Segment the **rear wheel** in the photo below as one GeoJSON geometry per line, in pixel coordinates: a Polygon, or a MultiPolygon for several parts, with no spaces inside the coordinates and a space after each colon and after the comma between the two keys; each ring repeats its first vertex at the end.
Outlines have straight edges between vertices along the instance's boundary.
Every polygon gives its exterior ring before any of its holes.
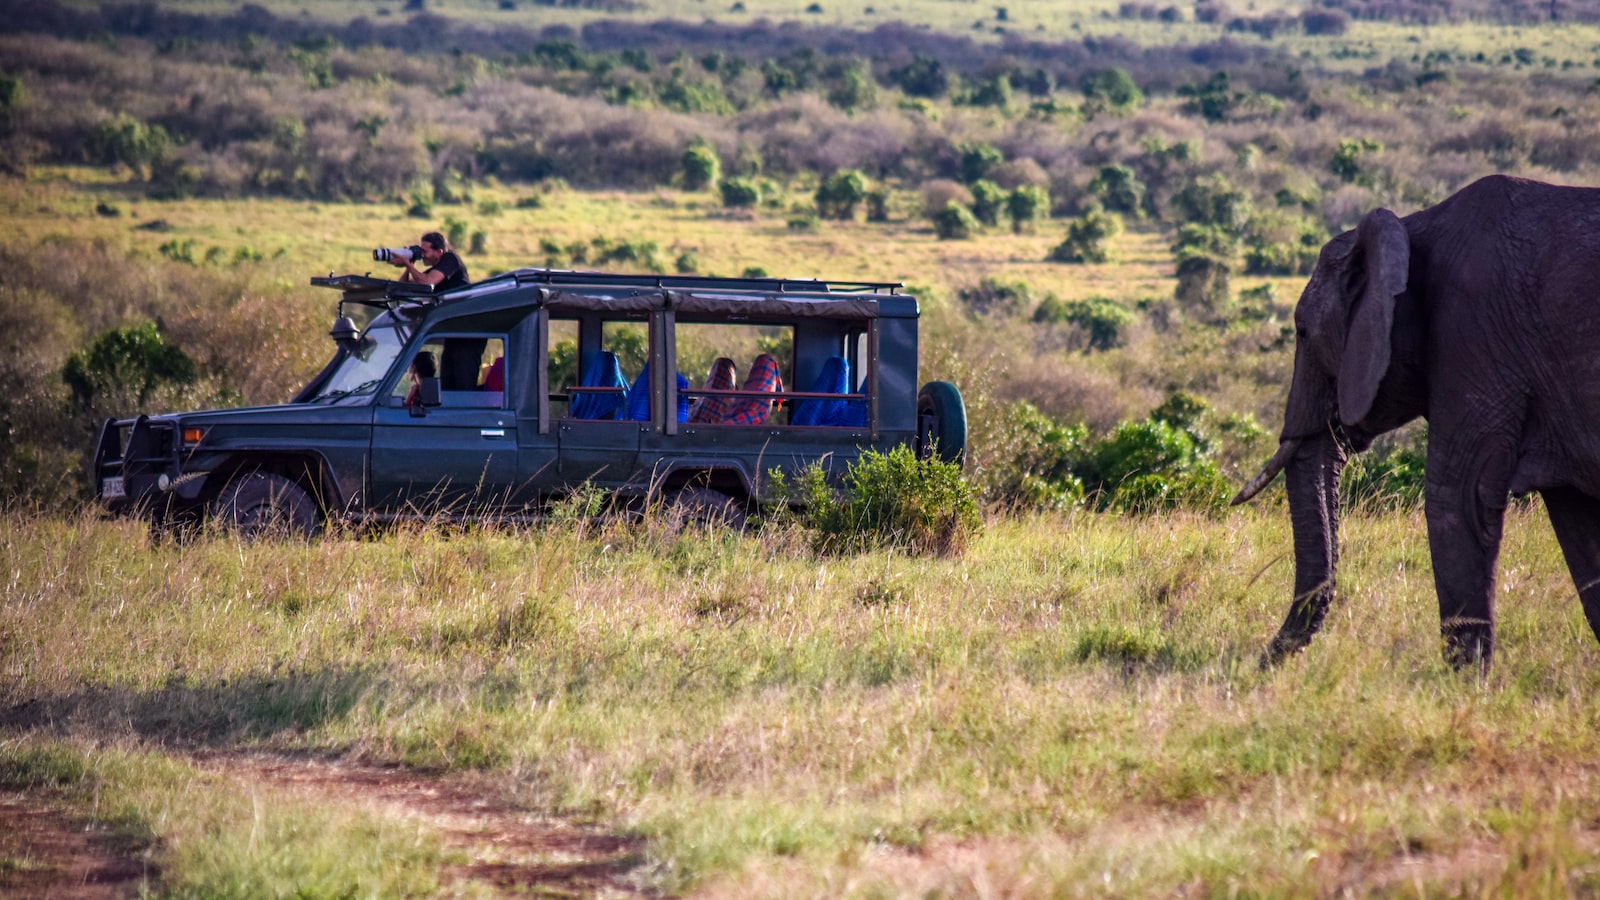
{"type": "Polygon", "coordinates": [[[925,385],[919,393],[917,403],[919,422],[919,456],[926,458],[936,457],[945,462],[964,463],[967,434],[967,422],[964,402],[957,387],[949,382],[935,381],[925,385]]]}
{"type": "Polygon", "coordinates": [[[668,502],[672,511],[684,524],[702,527],[726,527],[738,530],[746,529],[748,522],[747,513],[743,504],[737,499],[719,491],[703,487],[685,487],[673,493],[668,502]]]}
{"type": "Polygon", "coordinates": [[[248,539],[279,535],[307,538],[315,535],[318,525],[318,516],[315,502],[301,486],[283,476],[262,472],[254,472],[235,479],[224,488],[216,503],[216,518],[227,528],[248,539]]]}

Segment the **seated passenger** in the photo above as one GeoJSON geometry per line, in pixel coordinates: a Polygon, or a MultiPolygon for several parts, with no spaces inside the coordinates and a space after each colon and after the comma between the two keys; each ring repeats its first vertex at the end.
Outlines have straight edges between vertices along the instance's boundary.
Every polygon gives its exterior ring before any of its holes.
{"type": "MultiPolygon", "coordinates": [[[[864,426],[867,421],[867,403],[862,400],[828,400],[814,399],[796,401],[789,424],[807,426],[864,426]]],[[[826,360],[819,375],[807,392],[814,393],[828,393],[843,394],[850,393],[852,384],[848,362],[844,357],[836,356],[826,360]]]]}
{"type": "MultiPolygon", "coordinates": [[[[633,421],[649,421],[651,417],[651,404],[652,388],[650,382],[650,366],[647,362],[626,394],[626,417],[633,421]]],[[[687,378],[681,373],[676,373],[678,385],[677,408],[677,421],[684,422],[688,420],[689,402],[684,392],[690,387],[687,378]]]]}
{"type": "MultiPolygon", "coordinates": [[[[776,393],[783,391],[780,366],[776,359],[769,354],[760,354],[755,360],[742,390],[776,393]]],[[[754,425],[766,423],[776,399],[760,399],[739,397],[734,399],[733,408],[723,421],[727,424],[754,425]]]]}
{"type": "MultiPolygon", "coordinates": [[[[721,396],[702,396],[694,400],[689,416],[689,421],[696,423],[721,423],[732,410],[736,402],[736,398],[721,396]]],[[[703,388],[707,390],[734,390],[738,376],[736,365],[731,358],[717,358],[712,365],[703,388]]]]}
{"type": "Polygon", "coordinates": [[[424,350],[418,352],[411,363],[408,374],[411,379],[412,383],[404,401],[404,406],[408,408],[420,408],[422,404],[421,391],[423,379],[437,377],[437,365],[434,354],[430,351],[424,350]]]}
{"type": "Polygon", "coordinates": [[[622,390],[608,391],[575,391],[569,407],[569,417],[581,419],[614,419],[623,407],[626,390],[629,386],[616,355],[609,351],[601,351],[589,359],[582,376],[579,387],[590,388],[614,388],[622,390]]]}
{"type": "Polygon", "coordinates": [[[485,374],[481,388],[485,391],[504,391],[504,356],[495,358],[485,374]]]}

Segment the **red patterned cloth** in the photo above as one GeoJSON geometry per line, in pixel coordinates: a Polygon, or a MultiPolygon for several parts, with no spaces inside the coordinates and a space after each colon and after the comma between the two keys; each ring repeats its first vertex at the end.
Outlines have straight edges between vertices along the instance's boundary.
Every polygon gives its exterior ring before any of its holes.
{"type": "MultiPolygon", "coordinates": [[[[783,391],[780,368],[776,359],[769,354],[761,354],[755,360],[742,390],[776,393],[783,391]]],[[[735,398],[734,408],[724,421],[729,424],[751,425],[764,423],[772,411],[774,400],[762,399],[735,398]]]]}
{"type": "MultiPolygon", "coordinates": [[[[696,423],[722,423],[738,402],[737,398],[724,396],[702,396],[695,400],[688,421],[696,423]]],[[[703,388],[707,390],[733,390],[737,382],[738,373],[735,362],[728,358],[718,358],[713,363],[703,388]]]]}

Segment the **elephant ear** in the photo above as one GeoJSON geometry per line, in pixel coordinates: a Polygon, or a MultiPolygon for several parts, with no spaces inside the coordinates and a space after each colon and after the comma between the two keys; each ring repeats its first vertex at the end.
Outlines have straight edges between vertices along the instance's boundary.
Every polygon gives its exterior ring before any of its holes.
{"type": "Polygon", "coordinates": [[[1363,218],[1357,230],[1357,249],[1365,274],[1359,296],[1352,297],[1338,379],[1338,400],[1340,417],[1344,424],[1352,425],[1367,417],[1390,361],[1390,335],[1397,296],[1406,289],[1409,264],[1409,236],[1399,218],[1388,209],[1375,209],[1363,218]]]}

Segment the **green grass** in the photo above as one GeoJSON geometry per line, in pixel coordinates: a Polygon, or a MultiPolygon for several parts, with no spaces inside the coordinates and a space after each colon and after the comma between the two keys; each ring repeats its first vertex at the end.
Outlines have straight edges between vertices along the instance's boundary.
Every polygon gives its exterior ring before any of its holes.
{"type": "MultiPolygon", "coordinates": [[[[0,745],[5,768],[70,791],[85,783],[150,834],[174,883],[213,886],[264,868],[281,884],[368,884],[359,852],[331,853],[350,869],[329,869],[312,837],[272,831],[252,856],[234,803],[179,759],[136,748],[147,743],[305,751],[483,772],[551,808],[645,835],[658,886],[746,895],[921,893],[981,878],[1019,892],[1151,894],[1198,885],[1203,892],[1314,893],[1333,883],[1360,891],[1592,890],[1596,668],[1599,657],[1540,509],[1518,510],[1507,527],[1499,660],[1484,680],[1444,670],[1420,516],[1357,516],[1347,522],[1343,598],[1312,648],[1278,672],[1258,673],[1254,659],[1285,611],[1291,574],[1285,512],[1268,507],[1221,518],[1077,516],[996,522],[958,561],[882,555],[814,559],[795,534],[676,538],[647,529],[582,535],[570,528],[441,534],[403,529],[383,536],[245,547],[220,538],[154,547],[130,524],[11,516],[0,522],[0,546],[11,563],[0,621],[3,703],[37,700],[69,729],[35,728],[0,745]],[[194,839],[165,804],[196,804],[212,830],[194,839]]],[[[372,821],[311,809],[336,847],[401,841],[423,887],[437,853],[372,821]]],[[[291,820],[309,811],[267,799],[266,812],[291,820]]]]}

